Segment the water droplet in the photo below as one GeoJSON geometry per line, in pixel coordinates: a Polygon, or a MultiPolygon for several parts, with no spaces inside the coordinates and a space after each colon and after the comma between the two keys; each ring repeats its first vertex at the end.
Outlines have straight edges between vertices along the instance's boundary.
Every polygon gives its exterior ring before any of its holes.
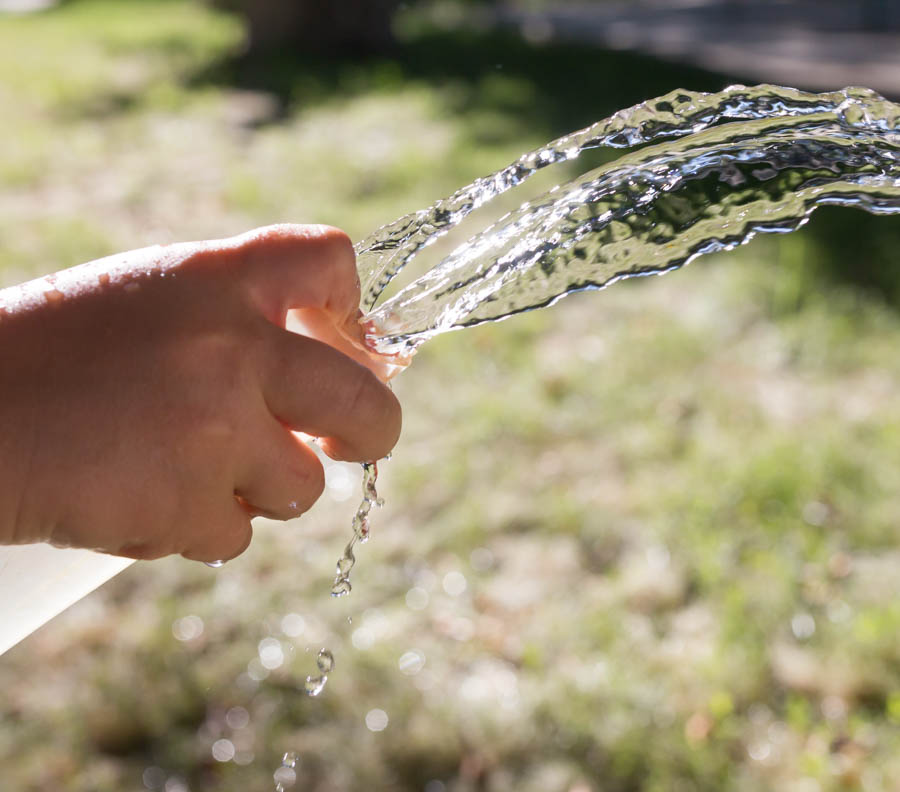
{"type": "Polygon", "coordinates": [[[457,597],[466,591],[467,587],[467,581],[464,575],[457,571],[451,571],[445,575],[442,582],[442,586],[445,592],[450,596],[457,597]]]}
{"type": "Polygon", "coordinates": [[[317,658],[317,664],[319,671],[323,674],[328,674],[334,669],[334,658],[331,652],[324,648],[319,651],[317,658]]]}
{"type": "Polygon", "coordinates": [[[406,594],[405,599],[407,606],[412,610],[422,610],[427,607],[429,600],[429,593],[423,588],[416,586],[409,589],[406,594]]]}
{"type": "Polygon", "coordinates": [[[217,561],[204,562],[208,567],[215,568],[221,568],[226,562],[223,560],[215,560],[217,561]]]}
{"type": "Polygon", "coordinates": [[[387,713],[384,710],[376,708],[371,710],[366,714],[365,719],[366,726],[370,731],[377,732],[383,731],[387,727],[389,720],[387,713]]]}
{"type": "Polygon", "coordinates": [[[425,656],[420,652],[416,650],[412,650],[404,653],[398,660],[398,669],[405,675],[412,676],[418,673],[424,665],[425,661],[425,656]]]}
{"type": "Polygon", "coordinates": [[[364,626],[354,630],[351,636],[351,641],[354,647],[362,651],[370,649],[374,644],[376,640],[376,636],[374,630],[368,627],[364,626]]]}
{"type": "Polygon", "coordinates": [[[351,550],[338,561],[336,569],[337,574],[342,577],[346,576],[352,569],[355,562],[355,558],[351,550]]]}
{"type": "Polygon", "coordinates": [[[828,604],[826,609],[828,619],[833,623],[838,624],[846,622],[853,617],[853,611],[852,607],[842,600],[834,600],[828,604]]]}
{"type": "Polygon", "coordinates": [[[63,302],[64,298],[64,295],[59,289],[50,289],[44,291],[44,296],[48,304],[53,305],[57,305],[63,302]]]}
{"type": "Polygon", "coordinates": [[[259,660],[263,667],[268,670],[274,670],[282,666],[285,660],[284,651],[281,642],[272,637],[268,637],[261,640],[258,645],[259,660]]]}
{"type": "Polygon", "coordinates": [[[327,675],[315,676],[317,677],[309,676],[307,677],[304,684],[304,689],[308,696],[315,697],[319,695],[324,689],[328,679],[327,675]]]}
{"type": "Polygon", "coordinates": [[[231,707],[226,713],[225,718],[226,723],[231,729],[238,730],[243,729],[249,724],[250,718],[249,712],[243,707],[239,706],[231,707]]]}
{"type": "Polygon", "coordinates": [[[164,788],[165,792],[190,792],[185,780],[177,776],[171,776],[166,780],[164,788]]]}
{"type": "Polygon", "coordinates": [[[204,622],[199,616],[191,614],[177,619],[173,622],[172,629],[173,635],[178,641],[185,642],[191,641],[201,636],[204,630],[204,622]]]}
{"type": "Polygon", "coordinates": [[[154,790],[161,789],[165,783],[167,777],[165,771],[161,768],[157,766],[149,766],[144,771],[142,775],[142,779],[145,787],[150,790],[154,790]]]}
{"type": "Polygon", "coordinates": [[[791,621],[791,628],[794,635],[798,640],[806,640],[813,636],[816,630],[816,625],[814,617],[810,614],[805,612],[801,612],[794,615],[791,621]]]}
{"type": "Polygon", "coordinates": [[[276,783],[276,788],[277,792],[283,792],[288,788],[293,787],[297,779],[296,771],[292,767],[282,766],[277,769],[273,775],[274,780],[276,783]]]}
{"type": "Polygon", "coordinates": [[[298,755],[293,751],[288,751],[283,756],[281,766],[277,769],[273,775],[276,785],[276,792],[283,792],[288,788],[292,787],[296,782],[297,776],[295,769],[298,762],[298,755]]]}
{"type": "Polygon", "coordinates": [[[235,747],[231,741],[223,738],[215,741],[212,746],[211,751],[213,758],[219,762],[227,762],[232,760],[235,754],[235,747]]]}
{"type": "Polygon", "coordinates": [[[280,624],[283,633],[290,637],[296,637],[302,634],[306,628],[306,621],[300,614],[294,613],[288,613],[282,617],[280,624]]]}

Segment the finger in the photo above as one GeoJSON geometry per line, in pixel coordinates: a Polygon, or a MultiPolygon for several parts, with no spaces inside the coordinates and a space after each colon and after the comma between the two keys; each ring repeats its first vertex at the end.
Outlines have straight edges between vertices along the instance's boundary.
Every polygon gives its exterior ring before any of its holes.
{"type": "Polygon", "coordinates": [[[278,225],[259,229],[237,238],[244,262],[244,274],[252,294],[266,317],[275,324],[283,327],[287,311],[291,308],[317,308],[326,314],[334,325],[351,338],[362,344],[363,336],[358,322],[360,295],[360,287],[352,244],[345,233],[333,227],[317,225],[278,225]]]}
{"type": "Polygon", "coordinates": [[[293,429],[326,439],[321,446],[332,458],[350,461],[369,461],[379,459],[388,453],[399,437],[401,422],[400,406],[395,396],[371,371],[323,342],[273,327],[271,341],[266,347],[271,350],[263,372],[263,389],[269,409],[281,421],[293,429]]]}
{"type": "Polygon", "coordinates": [[[196,519],[189,525],[182,541],[183,547],[181,554],[188,559],[208,562],[229,560],[241,554],[249,546],[252,536],[250,516],[241,506],[233,495],[223,496],[221,504],[205,511],[201,518],[196,519]]]}
{"type": "Polygon", "coordinates": [[[322,494],[325,485],[323,468],[315,453],[280,423],[273,421],[269,437],[258,443],[253,456],[245,471],[240,474],[235,492],[243,499],[252,514],[282,520],[294,518],[308,510],[322,494]]]}
{"type": "Polygon", "coordinates": [[[388,381],[397,370],[397,366],[387,359],[370,352],[366,348],[348,340],[346,334],[338,330],[328,315],[317,309],[298,309],[289,311],[286,323],[287,329],[321,341],[337,349],[372,371],[384,382],[388,381]]]}

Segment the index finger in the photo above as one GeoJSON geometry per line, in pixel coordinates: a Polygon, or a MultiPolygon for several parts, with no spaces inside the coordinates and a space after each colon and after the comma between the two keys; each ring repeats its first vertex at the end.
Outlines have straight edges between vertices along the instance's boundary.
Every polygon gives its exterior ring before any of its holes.
{"type": "Polygon", "coordinates": [[[326,343],[288,331],[273,328],[273,335],[267,347],[270,351],[263,362],[263,390],[268,408],[276,418],[291,428],[324,439],[323,450],[332,458],[350,461],[373,461],[385,456],[397,442],[401,426],[401,409],[395,396],[372,371],[326,343]]]}

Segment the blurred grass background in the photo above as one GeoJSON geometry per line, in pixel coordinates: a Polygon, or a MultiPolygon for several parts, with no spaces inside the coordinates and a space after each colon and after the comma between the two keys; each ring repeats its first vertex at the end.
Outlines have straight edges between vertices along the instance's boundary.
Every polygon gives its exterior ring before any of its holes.
{"type": "MultiPolygon", "coordinates": [[[[0,760],[4,790],[269,790],[283,751],[299,752],[297,789],[550,792],[702,790],[880,791],[900,786],[900,488],[900,334],[897,220],[823,209],[804,231],[699,261],[672,277],[628,282],[509,322],[436,338],[395,383],[405,410],[404,435],[380,480],[386,504],[358,556],[353,596],[337,602],[327,597],[334,565],[348,534],[359,474],[352,466],[329,465],[327,493],[313,512],[288,525],[261,523],[251,550],[219,571],[178,559],[138,564],[0,658],[0,760]],[[320,645],[334,650],[337,667],[320,699],[298,692],[320,645]]],[[[0,17],[0,277],[6,285],[112,252],[159,242],[222,236],[276,221],[332,223],[358,237],[510,161],[521,152],[640,100],[677,87],[715,90],[737,78],[574,44],[530,44],[517,35],[476,24],[474,6],[446,4],[401,9],[394,51],[364,59],[284,51],[246,56],[240,17],[181,0],[79,0],[35,15],[0,17]]]]}

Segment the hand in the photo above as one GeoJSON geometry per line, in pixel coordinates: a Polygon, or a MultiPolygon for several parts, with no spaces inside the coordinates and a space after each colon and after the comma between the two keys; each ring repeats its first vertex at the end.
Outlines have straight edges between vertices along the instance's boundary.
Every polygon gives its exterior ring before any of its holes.
{"type": "Polygon", "coordinates": [[[274,226],[226,240],[147,248],[93,262],[0,293],[0,543],[49,542],[145,559],[176,553],[204,561],[233,558],[250,544],[252,515],[288,520],[307,510],[323,491],[324,474],[316,455],[291,430],[318,437],[325,453],[338,460],[368,461],[384,457],[399,437],[401,414],[396,398],[380,380],[389,370],[365,350],[359,321],[359,286],[352,247],[343,232],[321,226],[274,226]],[[285,330],[289,313],[316,338],[285,330]]]}

